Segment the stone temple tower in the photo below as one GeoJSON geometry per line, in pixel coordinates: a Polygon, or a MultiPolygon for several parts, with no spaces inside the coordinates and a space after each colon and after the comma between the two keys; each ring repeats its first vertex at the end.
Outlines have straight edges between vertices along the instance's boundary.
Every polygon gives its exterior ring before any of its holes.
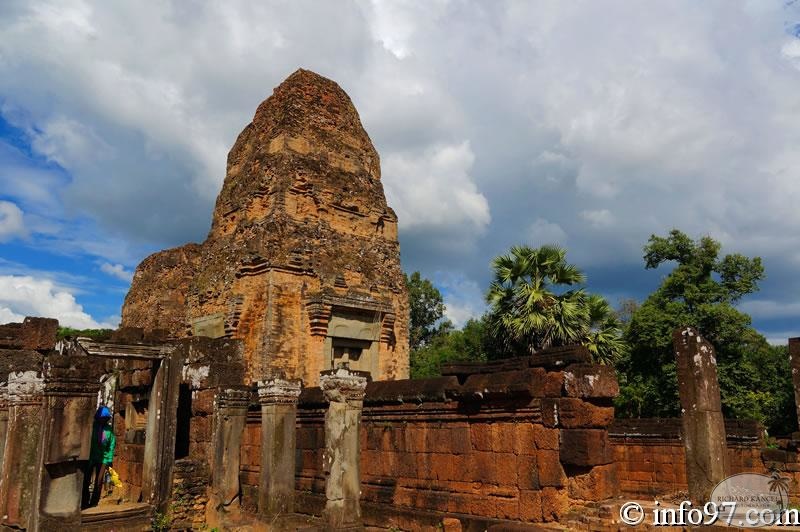
{"type": "Polygon", "coordinates": [[[303,379],[306,385],[316,385],[320,371],[346,360],[353,369],[369,371],[376,380],[408,377],[408,298],[400,265],[396,214],[387,204],[380,179],[379,158],[348,95],[334,82],[309,71],[298,70],[285,80],[257,110],[252,122],[241,132],[228,156],[226,177],[215,206],[211,229],[205,242],[159,252],[145,259],[137,268],[122,310],[122,326],[163,329],[172,337],[201,336],[242,338],[251,380],[275,373],[303,379]]]}

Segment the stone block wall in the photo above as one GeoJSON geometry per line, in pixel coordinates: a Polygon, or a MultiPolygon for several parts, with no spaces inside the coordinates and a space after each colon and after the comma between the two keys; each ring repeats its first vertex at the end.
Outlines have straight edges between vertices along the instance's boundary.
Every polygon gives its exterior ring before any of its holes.
{"type": "Polygon", "coordinates": [[[241,343],[234,340],[197,338],[178,341],[177,354],[183,362],[181,373],[177,406],[175,460],[170,510],[169,514],[172,520],[172,526],[177,529],[200,530],[206,528],[206,507],[209,500],[209,489],[211,477],[211,466],[214,454],[213,442],[215,398],[221,386],[242,382],[244,378],[241,343]]]}
{"type": "MultiPolygon", "coordinates": [[[[427,519],[434,525],[451,514],[473,523],[501,521],[543,522],[559,520],[573,503],[603,500],[616,494],[618,482],[607,427],[613,418],[612,398],[617,392],[616,379],[612,369],[585,363],[585,354],[572,359],[560,355],[560,361],[527,357],[490,365],[450,368],[451,375],[433,379],[372,382],[366,388],[360,438],[361,496],[365,525],[409,527],[427,519]]],[[[327,405],[319,388],[306,388],[300,396],[297,418],[296,484],[300,508],[311,509],[325,492],[324,416],[327,405]]],[[[254,410],[249,416],[241,451],[241,477],[245,508],[254,504],[258,487],[260,418],[254,410]]]]}
{"type": "MultiPolygon", "coordinates": [[[[681,420],[676,418],[653,418],[649,419],[616,419],[609,428],[609,435],[613,446],[614,460],[617,465],[621,493],[638,497],[650,497],[687,491],[687,482],[685,468],[685,453],[681,437],[681,420]]],[[[789,458],[798,458],[796,453],[772,453],[762,448],[762,428],[756,421],[740,420],[726,420],[727,449],[731,474],[748,472],[767,473],[774,468],[784,472],[789,470],[785,462],[792,464],[789,458]],[[779,464],[770,463],[764,457],[777,454],[785,463],[779,464]]],[[[793,482],[792,496],[800,495],[800,484],[793,482]]]]}
{"type": "MultiPolygon", "coordinates": [[[[205,338],[194,338],[175,342],[174,360],[180,365],[175,386],[177,390],[174,457],[175,461],[171,489],[169,514],[173,522],[190,529],[204,526],[210,476],[210,465],[213,458],[213,426],[214,400],[220,386],[242,382],[244,369],[239,342],[231,340],[213,340],[205,338]]],[[[123,500],[134,502],[143,500],[142,491],[146,436],[143,424],[151,407],[149,402],[158,365],[146,360],[125,360],[116,364],[117,385],[114,428],[118,440],[114,463],[123,484],[121,491],[123,500]]],[[[147,340],[138,337],[130,340],[131,344],[147,344],[147,340]]],[[[125,332],[136,331],[129,327],[125,332]]]]}
{"type": "Polygon", "coordinates": [[[261,454],[261,414],[259,409],[254,406],[248,413],[247,421],[242,438],[240,450],[240,483],[242,494],[242,510],[251,513],[256,513],[258,501],[258,491],[261,454]]]}

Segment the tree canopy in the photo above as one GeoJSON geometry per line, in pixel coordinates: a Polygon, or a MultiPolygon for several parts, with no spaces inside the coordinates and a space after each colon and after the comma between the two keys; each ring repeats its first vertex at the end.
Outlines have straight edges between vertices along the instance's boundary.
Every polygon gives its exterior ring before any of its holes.
{"type": "Polygon", "coordinates": [[[762,421],[775,430],[785,430],[785,416],[776,407],[788,399],[786,378],[777,373],[783,365],[789,366],[785,356],[780,356],[780,349],[769,346],[765,338],[752,328],[750,317],[733,306],[744,296],[757,290],[759,281],[764,278],[764,269],[760,259],[731,253],[720,258],[721,243],[707,236],[695,241],[679,230],[672,230],[667,237],[652,235],[644,249],[645,268],[654,269],[667,264],[675,264],[659,286],[630,316],[625,335],[630,350],[617,365],[621,383],[621,394],[617,401],[617,415],[638,416],[678,416],[679,412],[672,334],[676,328],[688,325],[695,326],[715,347],[724,413],[731,417],[752,417],[762,421]]]}
{"type": "Polygon", "coordinates": [[[490,338],[487,333],[485,318],[468,320],[461,330],[450,330],[435,337],[429,344],[411,353],[411,378],[418,378],[434,377],[441,375],[441,365],[448,362],[463,361],[486,361],[488,349],[490,349],[490,338]]]}
{"type": "Polygon", "coordinates": [[[425,278],[417,271],[410,275],[404,274],[406,284],[409,294],[410,318],[409,343],[412,351],[427,345],[433,338],[449,330],[453,326],[445,317],[446,308],[441,293],[429,280],[425,278]]]}
{"type": "Polygon", "coordinates": [[[57,333],[57,338],[62,339],[68,337],[86,337],[101,341],[109,339],[113,331],[110,329],[76,329],[68,327],[59,327],[57,333]]]}
{"type": "Polygon", "coordinates": [[[586,276],[574,265],[566,262],[566,251],[556,246],[547,245],[539,248],[524,246],[513,246],[508,254],[496,257],[492,263],[494,278],[486,295],[491,307],[489,316],[490,330],[496,341],[501,356],[516,355],[527,352],[534,353],[548,347],[579,343],[587,346],[597,362],[612,363],[625,349],[619,321],[606,300],[598,295],[588,294],[580,285],[586,282],[586,276]]]}

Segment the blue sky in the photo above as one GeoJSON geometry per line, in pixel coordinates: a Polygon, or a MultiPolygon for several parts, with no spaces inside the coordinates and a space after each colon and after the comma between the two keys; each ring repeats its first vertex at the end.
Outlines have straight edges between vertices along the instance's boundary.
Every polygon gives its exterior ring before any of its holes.
{"type": "Polygon", "coordinates": [[[350,94],[381,156],[384,188],[399,217],[403,265],[432,278],[445,294],[450,318],[459,323],[482,312],[491,258],[516,243],[564,245],[570,260],[588,272],[588,289],[605,294],[613,304],[623,298],[645,298],[666,271],[645,271],[640,254],[648,237],[676,227],[696,237],[707,234],[723,242],[723,251],[762,256],[768,274],[761,291],[741,303],[759,329],[774,343],[800,334],[800,141],[800,9],[797,2],[557,2],[381,1],[227,3],[139,2],[13,1],[0,3],[0,323],[29,314],[52,315],[73,326],[115,325],[134,268],[149,252],[205,238],[214,201],[224,177],[226,152],[270,90],[300,66],[333,78],[350,94]]]}

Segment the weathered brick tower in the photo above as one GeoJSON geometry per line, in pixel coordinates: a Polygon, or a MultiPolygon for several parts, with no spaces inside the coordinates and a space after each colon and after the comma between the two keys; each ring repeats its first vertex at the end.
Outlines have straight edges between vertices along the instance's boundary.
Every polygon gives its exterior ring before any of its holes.
{"type": "Polygon", "coordinates": [[[173,337],[200,336],[241,338],[244,342],[248,377],[255,380],[276,370],[314,386],[321,371],[340,361],[349,361],[351,368],[370,371],[374,379],[395,379],[408,377],[408,301],[400,264],[396,214],[387,204],[380,179],[379,158],[348,95],[334,82],[307,70],[298,70],[282,83],[258,108],[252,122],[242,131],[228,156],[227,174],[214,211],[211,230],[205,242],[159,252],[145,259],[138,267],[122,310],[122,325],[165,330],[173,337]]]}

